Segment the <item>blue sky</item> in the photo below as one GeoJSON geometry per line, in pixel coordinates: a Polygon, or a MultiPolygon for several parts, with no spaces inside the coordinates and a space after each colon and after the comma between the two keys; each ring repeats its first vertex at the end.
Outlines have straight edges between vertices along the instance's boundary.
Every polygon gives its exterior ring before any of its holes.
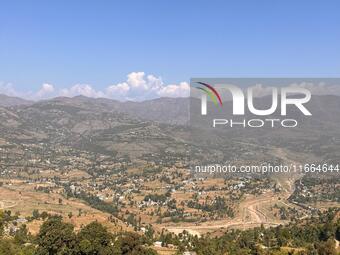
{"type": "Polygon", "coordinates": [[[155,88],[158,93],[161,89],[167,96],[167,85],[179,86],[193,77],[250,77],[254,76],[293,77],[340,77],[340,1],[241,1],[158,1],[154,0],[130,1],[14,1],[1,2],[0,10],[0,91],[35,96],[45,83],[48,91],[60,94],[63,88],[66,95],[90,90],[100,96],[107,93],[107,88],[111,85],[113,93],[125,97],[135,98],[144,93],[156,93],[145,89],[155,88]],[[128,95],[119,93],[133,87],[134,91],[128,95]],[[73,93],[70,89],[78,84],[73,93]]]}

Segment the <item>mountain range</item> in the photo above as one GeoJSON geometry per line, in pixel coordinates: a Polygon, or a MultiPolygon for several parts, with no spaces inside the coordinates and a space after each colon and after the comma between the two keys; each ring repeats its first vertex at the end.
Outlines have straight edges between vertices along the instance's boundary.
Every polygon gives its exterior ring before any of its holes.
{"type": "MultiPolygon", "coordinates": [[[[147,154],[152,153],[166,155],[170,152],[186,154],[190,146],[198,157],[206,157],[206,155],[220,155],[223,160],[235,160],[240,161],[253,159],[257,161],[276,160],[272,153],[273,148],[282,148],[301,158],[309,158],[321,160],[335,161],[339,158],[340,144],[340,96],[314,96],[307,106],[314,116],[307,118],[302,117],[299,111],[293,109],[290,113],[290,118],[297,118],[302,125],[295,129],[272,128],[243,130],[239,129],[225,129],[212,134],[198,127],[188,127],[190,99],[186,98],[162,98],[141,102],[124,102],[103,98],[90,98],[82,96],[77,96],[72,98],[60,97],[34,102],[18,98],[1,95],[0,108],[0,139],[19,145],[25,143],[45,143],[56,146],[68,146],[81,150],[88,150],[108,154],[117,153],[135,158],[143,157],[147,154]],[[199,140],[191,140],[191,134],[198,134],[199,140]]],[[[255,103],[260,109],[270,104],[271,97],[256,98],[255,103]]],[[[225,107],[232,108],[231,102],[225,102],[225,107]]],[[[255,117],[247,113],[245,118],[255,117]]],[[[276,113],[273,117],[280,117],[276,113]]],[[[232,118],[230,115],[223,118],[232,118]]],[[[195,110],[201,109],[195,106],[195,110]]]]}

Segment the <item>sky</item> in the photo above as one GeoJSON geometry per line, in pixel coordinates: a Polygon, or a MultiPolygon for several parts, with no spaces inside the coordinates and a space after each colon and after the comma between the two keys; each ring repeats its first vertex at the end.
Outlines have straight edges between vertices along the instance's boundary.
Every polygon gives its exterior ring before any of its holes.
{"type": "Polygon", "coordinates": [[[192,1],[162,0],[109,1],[63,0],[53,1],[13,0],[0,2],[0,93],[35,99],[40,99],[55,96],[73,96],[79,94],[95,97],[106,97],[123,100],[141,100],[164,96],[184,96],[188,93],[190,77],[340,77],[340,1],[290,1],[254,0],[226,1],[192,1]]]}

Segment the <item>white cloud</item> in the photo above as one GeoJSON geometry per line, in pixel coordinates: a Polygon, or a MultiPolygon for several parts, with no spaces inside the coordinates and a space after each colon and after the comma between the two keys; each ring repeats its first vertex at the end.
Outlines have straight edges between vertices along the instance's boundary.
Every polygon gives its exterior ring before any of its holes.
{"type": "Polygon", "coordinates": [[[120,83],[116,85],[112,85],[108,87],[107,86],[106,92],[109,97],[114,97],[118,95],[119,96],[126,96],[130,89],[130,87],[125,81],[124,83],[120,83]]]}
{"type": "MultiPolygon", "coordinates": [[[[188,97],[190,92],[190,85],[186,82],[181,82],[178,84],[165,84],[162,79],[163,78],[150,74],[146,74],[143,72],[133,72],[128,74],[126,80],[119,83],[110,85],[102,90],[97,90],[89,84],[76,84],[68,88],[64,88],[58,89],[53,85],[49,83],[43,83],[41,87],[38,91],[19,91],[10,83],[0,82],[0,94],[5,94],[10,96],[14,96],[36,100],[50,98],[56,96],[62,96],[71,97],[79,95],[96,98],[101,97],[114,99],[124,101],[128,100],[139,101],[163,97],[188,97]]],[[[340,84],[327,84],[320,82],[314,83],[303,82],[289,85],[307,88],[314,95],[336,95],[340,96],[340,84]]],[[[272,87],[266,86],[262,84],[255,84],[252,88],[255,97],[260,97],[272,94],[272,87]]]]}
{"type": "MultiPolygon", "coordinates": [[[[293,83],[288,86],[293,87],[300,87],[308,89],[311,93],[313,95],[336,95],[340,96],[340,84],[334,85],[332,85],[326,84],[322,82],[318,83],[306,82],[302,82],[300,83],[293,83]]],[[[257,84],[251,87],[253,90],[253,95],[256,97],[261,97],[269,95],[272,95],[272,91],[273,87],[268,86],[264,86],[261,84],[257,84]]]]}
{"type": "Polygon", "coordinates": [[[161,97],[184,97],[189,96],[189,84],[185,82],[181,82],[180,84],[173,84],[167,85],[162,81],[161,77],[158,77],[151,74],[147,75],[143,72],[133,72],[127,75],[127,80],[121,83],[110,85],[106,90],[106,96],[112,98],[120,100],[138,100],[136,101],[151,99],[161,97]]]}
{"type": "Polygon", "coordinates": [[[272,95],[273,91],[273,87],[265,86],[264,86],[261,84],[257,84],[249,88],[253,89],[252,90],[254,98],[255,97],[260,97],[268,95],[272,95]]]}
{"type": "Polygon", "coordinates": [[[340,95],[340,84],[332,85],[327,85],[323,82],[318,83],[316,84],[308,82],[301,82],[303,83],[295,84],[291,84],[290,86],[300,87],[308,89],[311,93],[313,95],[340,95]]]}
{"type": "Polygon", "coordinates": [[[190,87],[188,83],[186,82],[182,82],[178,85],[170,85],[164,86],[158,91],[158,95],[162,97],[188,97],[190,92],[190,87]]]}
{"type": "Polygon", "coordinates": [[[20,93],[17,92],[11,83],[8,83],[0,82],[0,94],[4,94],[10,96],[20,96],[20,93]]]}
{"type": "Polygon", "coordinates": [[[55,90],[53,85],[48,83],[44,83],[38,92],[36,93],[36,97],[39,98],[45,98],[50,95],[51,97],[51,95],[55,90]]]}
{"type": "Polygon", "coordinates": [[[144,79],[145,73],[143,72],[133,72],[129,74],[128,75],[127,83],[132,87],[137,88],[147,89],[147,85],[145,80],[144,79]]]}
{"type": "Polygon", "coordinates": [[[54,96],[53,92],[55,91],[54,86],[51,84],[46,83],[42,84],[41,88],[36,92],[28,91],[19,91],[10,83],[6,83],[0,82],[0,94],[6,94],[4,95],[19,97],[32,100],[39,99],[45,99],[45,98],[54,96]]]}
{"type": "Polygon", "coordinates": [[[103,92],[94,90],[91,85],[87,84],[77,84],[69,88],[65,88],[60,90],[59,93],[60,96],[71,97],[79,95],[82,95],[88,97],[92,97],[96,98],[101,97],[106,97],[106,96],[103,92]]]}

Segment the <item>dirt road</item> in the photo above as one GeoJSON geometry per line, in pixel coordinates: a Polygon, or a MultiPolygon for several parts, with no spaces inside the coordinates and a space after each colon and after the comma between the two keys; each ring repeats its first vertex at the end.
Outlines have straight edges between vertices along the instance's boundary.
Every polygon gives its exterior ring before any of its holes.
{"type": "MultiPolygon", "coordinates": [[[[218,229],[228,229],[232,228],[245,229],[262,225],[266,227],[276,226],[287,223],[288,221],[276,220],[271,216],[266,214],[261,208],[267,205],[273,205],[276,203],[283,203],[289,207],[295,207],[289,203],[287,199],[294,191],[294,184],[297,179],[302,177],[298,174],[292,174],[294,175],[280,176],[275,178],[278,184],[283,188],[281,192],[275,194],[271,192],[256,197],[250,196],[240,203],[239,207],[239,211],[234,219],[230,220],[207,222],[197,225],[189,225],[181,224],[181,226],[164,226],[170,231],[176,233],[180,233],[185,230],[194,235],[199,235],[218,229]]],[[[277,157],[281,158],[286,164],[299,164],[288,151],[280,148],[272,148],[271,153],[277,157]]]]}
{"type": "Polygon", "coordinates": [[[0,201],[0,210],[8,209],[16,206],[16,203],[12,201],[11,202],[7,201],[0,201]]]}
{"type": "Polygon", "coordinates": [[[272,193],[268,193],[257,197],[250,197],[246,199],[240,203],[240,208],[239,212],[234,219],[230,220],[223,220],[211,222],[207,222],[197,225],[191,225],[171,226],[165,227],[170,231],[178,234],[185,230],[194,235],[200,236],[202,234],[216,230],[221,229],[233,229],[231,228],[245,229],[260,226],[268,227],[277,226],[286,222],[271,220],[265,213],[261,211],[261,207],[266,204],[271,204],[278,201],[277,195],[275,198],[272,193]]]}

